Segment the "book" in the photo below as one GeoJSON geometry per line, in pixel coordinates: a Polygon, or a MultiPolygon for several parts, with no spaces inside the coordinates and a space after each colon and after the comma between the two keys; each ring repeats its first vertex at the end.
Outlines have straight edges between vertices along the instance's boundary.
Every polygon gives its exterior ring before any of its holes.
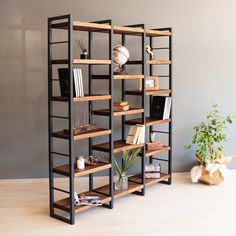
{"type": "Polygon", "coordinates": [[[145,141],[145,126],[143,125],[133,125],[135,126],[131,126],[126,141],[127,144],[143,144],[145,141]]]}
{"type": "Polygon", "coordinates": [[[138,125],[135,125],[139,127],[139,131],[138,138],[136,144],[143,144],[145,141],[145,125],[136,124],[138,125]]]}
{"type": "Polygon", "coordinates": [[[113,110],[116,111],[125,111],[129,110],[129,105],[121,106],[119,106],[113,105],[113,110]]]}
{"type": "Polygon", "coordinates": [[[169,119],[170,115],[171,107],[172,98],[171,97],[167,97],[167,106],[166,110],[164,114],[164,119],[169,119]]]}
{"type": "Polygon", "coordinates": [[[113,106],[127,106],[128,105],[128,101],[115,101],[117,102],[113,102],[113,106]]]}
{"type": "MultiPolygon", "coordinates": [[[[60,92],[62,97],[69,97],[70,92],[69,83],[69,69],[67,68],[58,68],[59,81],[60,85],[60,92]]],[[[79,68],[74,68],[73,71],[73,97],[84,97],[83,83],[82,76],[82,70],[79,68]]]]}
{"type": "Polygon", "coordinates": [[[136,125],[135,130],[135,134],[133,140],[132,144],[133,143],[134,144],[138,144],[138,140],[140,136],[141,128],[141,127],[136,125]]]}
{"type": "Polygon", "coordinates": [[[74,67],[73,72],[74,77],[73,75],[74,78],[75,92],[76,97],[79,97],[78,88],[78,78],[77,71],[74,67]]]}
{"type": "MultiPolygon", "coordinates": [[[[59,81],[60,87],[60,92],[62,97],[68,97],[70,96],[69,79],[69,72],[68,68],[58,68],[59,81]]],[[[73,94],[74,98],[76,96],[75,91],[75,86],[73,86],[73,94]]]]}
{"type": "Polygon", "coordinates": [[[171,105],[171,97],[159,96],[154,96],[152,102],[151,107],[150,118],[159,120],[168,119],[170,115],[171,105]]]}
{"type": "Polygon", "coordinates": [[[78,86],[77,90],[78,88],[78,97],[82,96],[81,95],[81,84],[79,71],[76,67],[75,71],[76,69],[77,80],[78,86]]]}
{"type": "Polygon", "coordinates": [[[94,196],[88,195],[90,196],[82,194],[78,196],[78,205],[102,205],[101,198],[97,195],[92,195],[94,196]]]}
{"type": "Polygon", "coordinates": [[[131,126],[129,130],[129,131],[126,141],[127,144],[133,144],[135,133],[136,135],[136,126],[131,126]]]}
{"type": "Polygon", "coordinates": [[[79,82],[79,91],[80,97],[84,97],[83,81],[82,74],[82,69],[78,68],[77,69],[78,76],[79,82]]]}

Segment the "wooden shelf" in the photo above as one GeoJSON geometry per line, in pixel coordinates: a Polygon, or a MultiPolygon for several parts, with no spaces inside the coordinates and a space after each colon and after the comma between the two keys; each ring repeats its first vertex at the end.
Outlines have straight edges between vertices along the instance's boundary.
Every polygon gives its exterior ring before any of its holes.
{"type": "MultiPolygon", "coordinates": [[[[146,177],[145,181],[145,185],[148,186],[158,183],[164,180],[169,180],[167,179],[171,176],[170,175],[162,173],[161,172],[161,177],[157,179],[158,178],[153,178],[147,179],[146,177]]],[[[129,177],[129,181],[133,181],[141,184],[142,182],[140,174],[137,175],[129,177]]]]}
{"type": "MultiPolygon", "coordinates": [[[[100,136],[106,135],[111,133],[111,130],[102,128],[99,128],[94,130],[88,131],[79,135],[74,135],[74,141],[82,139],[90,138],[100,136]]],[[[53,132],[53,135],[51,136],[58,138],[65,139],[69,139],[69,135],[63,133],[63,131],[56,131],[58,132],[53,132]]]]}
{"type": "MultiPolygon", "coordinates": [[[[160,89],[158,90],[146,90],[146,95],[155,95],[166,94],[170,94],[171,92],[171,90],[167,89],[160,89]]],[[[130,95],[142,95],[142,91],[140,90],[128,90],[130,91],[125,91],[125,94],[130,95]]]]}
{"type": "MultiPolygon", "coordinates": [[[[111,25],[107,24],[94,23],[78,21],[73,21],[73,30],[84,31],[88,31],[99,32],[103,33],[108,32],[111,30],[111,25]]],[[[144,33],[144,29],[135,27],[117,26],[115,25],[113,29],[115,34],[135,35],[139,36],[143,34],[144,33]]],[[[164,31],[156,30],[149,29],[145,31],[147,36],[157,37],[164,36],[171,36],[171,32],[167,31],[164,31]]],[[[63,29],[67,29],[68,27],[68,23],[56,23],[52,25],[52,28],[63,29]]]]}
{"type": "Polygon", "coordinates": [[[111,25],[105,24],[94,23],[86,22],[77,21],[73,21],[73,28],[74,30],[87,31],[91,31],[106,30],[106,32],[111,29],[111,25]]]}
{"type": "Polygon", "coordinates": [[[125,79],[144,79],[144,75],[138,74],[129,74],[131,75],[127,74],[129,75],[114,75],[113,78],[118,80],[125,79]]]}
{"type": "Polygon", "coordinates": [[[115,34],[119,34],[132,35],[140,36],[141,35],[144,33],[144,29],[135,27],[134,27],[118,26],[114,25],[113,30],[115,34]]]}
{"type": "MultiPolygon", "coordinates": [[[[90,165],[86,165],[84,170],[80,170],[76,168],[74,170],[74,177],[78,177],[86,175],[97,172],[105,170],[111,168],[111,164],[109,163],[99,162],[98,164],[94,166],[90,165]]],[[[53,172],[59,174],[67,176],[71,176],[70,175],[69,165],[67,164],[65,165],[63,165],[53,168],[53,172]]]]}
{"type": "Polygon", "coordinates": [[[157,37],[166,36],[170,36],[172,35],[171,32],[167,31],[154,30],[150,29],[148,30],[146,30],[146,36],[157,37]]]}
{"type": "MultiPolygon", "coordinates": [[[[113,112],[113,116],[116,116],[129,115],[143,113],[144,111],[144,109],[140,108],[130,108],[129,110],[125,111],[117,111],[113,112]]],[[[109,116],[109,109],[102,109],[100,110],[94,110],[93,113],[95,115],[105,116],[109,116]]]]}
{"type": "Polygon", "coordinates": [[[111,60],[107,60],[93,59],[73,59],[73,64],[91,64],[96,65],[94,64],[98,65],[102,65],[111,64],[111,60]]]}
{"type": "MultiPolygon", "coordinates": [[[[134,192],[137,191],[141,190],[143,187],[143,185],[142,184],[132,183],[134,182],[129,182],[128,184],[128,188],[127,190],[117,191],[119,190],[114,190],[114,198],[116,199],[124,196],[134,192]]],[[[100,188],[95,189],[95,191],[98,191],[102,193],[109,194],[109,185],[105,185],[107,186],[98,187],[100,188]]]]}
{"type": "MultiPolygon", "coordinates": [[[[110,28],[111,30],[111,25],[105,24],[94,23],[78,21],[73,21],[73,30],[83,31],[87,31],[104,32],[109,32],[110,28]]],[[[63,29],[67,29],[68,27],[68,23],[62,22],[64,23],[58,23],[52,24],[52,28],[63,29]]]]}
{"type": "MultiPolygon", "coordinates": [[[[109,100],[111,99],[111,95],[104,95],[98,94],[95,94],[91,95],[86,95],[83,97],[75,97],[73,98],[73,102],[77,102],[94,101],[105,100],[109,100]]],[[[68,102],[69,100],[69,98],[67,97],[55,96],[51,99],[54,101],[68,102]]]]}
{"type": "MultiPolygon", "coordinates": [[[[146,117],[146,126],[150,126],[162,124],[171,122],[171,119],[157,120],[149,118],[151,117],[146,117]]],[[[140,118],[136,118],[138,119],[134,119],[128,120],[125,122],[127,125],[131,125],[142,124],[142,119],[140,118]]]]}
{"type": "MultiPolygon", "coordinates": [[[[90,64],[95,65],[104,65],[111,64],[111,60],[95,59],[73,59],[73,64],[82,64],[86,65],[90,64]]],[[[52,59],[52,64],[67,64],[70,62],[66,59],[54,59],[53,61],[52,59]]]]}
{"type": "Polygon", "coordinates": [[[167,65],[171,64],[171,61],[167,60],[148,60],[147,59],[146,64],[159,65],[167,65]]]}
{"type": "MultiPolygon", "coordinates": [[[[119,140],[115,141],[114,142],[114,147],[113,152],[115,153],[119,153],[126,150],[132,150],[136,148],[139,148],[144,146],[144,144],[132,145],[134,144],[126,144],[125,141],[119,140]]],[[[109,142],[105,143],[93,145],[93,150],[101,151],[105,152],[109,152],[109,142]]]]}
{"type": "MultiPolygon", "coordinates": [[[[128,79],[143,79],[144,77],[144,75],[138,74],[129,74],[127,75],[113,75],[113,79],[117,80],[128,79]]],[[[110,76],[108,75],[104,75],[100,74],[98,75],[92,75],[92,77],[93,79],[108,80],[110,79],[110,76]]]]}
{"type": "Polygon", "coordinates": [[[169,151],[171,148],[168,146],[164,146],[162,149],[158,150],[146,150],[146,157],[148,157],[159,154],[169,151]]]}
{"type": "MultiPolygon", "coordinates": [[[[70,211],[70,198],[66,198],[55,202],[54,205],[54,207],[68,212],[70,211]]],[[[107,195],[94,192],[90,191],[86,192],[80,194],[83,194],[91,196],[95,195],[100,197],[103,204],[108,202],[111,201],[111,197],[107,196],[107,195]]],[[[97,205],[88,206],[84,205],[78,205],[80,206],[75,206],[75,213],[79,213],[92,208],[96,207],[97,205]]]]}

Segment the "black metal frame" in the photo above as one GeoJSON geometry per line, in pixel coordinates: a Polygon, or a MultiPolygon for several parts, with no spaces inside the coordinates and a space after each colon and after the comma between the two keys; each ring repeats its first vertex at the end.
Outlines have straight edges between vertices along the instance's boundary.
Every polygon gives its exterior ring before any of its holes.
{"type": "MultiPolygon", "coordinates": [[[[59,16],[48,18],[48,118],[49,164],[49,185],[50,207],[50,216],[70,224],[74,224],[75,220],[74,191],[74,143],[73,126],[74,128],[73,119],[74,116],[73,111],[73,76],[72,72],[73,64],[72,46],[73,40],[73,23],[71,15],[59,16]],[[53,78],[53,64],[64,64],[68,66],[69,76],[69,87],[70,87],[68,103],[68,117],[53,115],[53,81],[59,81],[54,79],[53,78]],[[69,128],[69,154],[57,152],[53,150],[53,118],[68,120],[69,128]],[[54,186],[53,160],[55,156],[68,157],[69,159],[69,167],[70,171],[69,178],[69,191],[68,191],[55,187],[54,186]],[[55,213],[55,207],[66,212],[65,209],[59,207],[54,204],[54,191],[59,191],[69,195],[70,203],[69,218],[55,213]],[[53,60],[52,47],[55,44],[68,44],[68,59],[64,60],[53,60]],[[61,27],[65,27],[68,32],[68,40],[60,41],[52,41],[52,29],[61,27]],[[58,21],[64,21],[59,23],[54,23],[58,21]]],[[[109,134],[110,152],[110,162],[112,167],[109,170],[109,179],[110,191],[109,195],[111,198],[109,205],[103,204],[104,207],[113,208],[114,197],[113,192],[113,133],[109,134]]],[[[111,62],[109,65],[109,74],[110,78],[109,85],[109,93],[112,97],[109,101],[109,107],[110,111],[109,118],[109,129],[113,130],[113,89],[113,66],[111,62]]],[[[113,47],[112,42],[113,30],[108,31],[109,37],[109,59],[112,60],[112,51],[113,47]]],[[[89,31],[88,44],[88,50],[90,58],[92,54],[92,31],[89,31]]],[[[89,70],[89,94],[92,94],[92,65],[89,65],[88,72],[89,70]]],[[[93,101],[89,101],[89,121],[92,122],[93,101]]],[[[93,191],[93,174],[89,174],[89,187],[90,191],[93,191]]],[[[93,139],[89,137],[89,155],[92,155],[92,149],[93,139]]],[[[107,23],[111,25],[111,20],[107,20],[103,21],[98,21],[95,23],[107,23]]],[[[93,32],[99,32],[98,30],[93,32]]]]}
{"type": "MultiPolygon", "coordinates": [[[[73,122],[73,95],[73,91],[72,68],[72,39],[71,41],[72,32],[71,15],[64,15],[62,16],[52,17],[48,18],[48,116],[49,148],[49,185],[50,207],[50,216],[70,224],[74,224],[74,180],[73,182],[74,174],[74,169],[73,156],[73,122]],[[68,65],[69,73],[69,85],[70,89],[69,106],[68,117],[53,116],[53,104],[52,100],[53,92],[53,81],[55,81],[53,78],[53,64],[56,63],[53,59],[52,50],[52,45],[57,44],[63,44],[68,43],[68,59],[62,63],[68,65]],[[53,151],[53,140],[52,136],[53,130],[53,118],[62,119],[68,119],[70,132],[69,137],[69,154],[65,154],[53,151]],[[54,187],[53,161],[54,156],[62,156],[69,157],[70,178],[69,179],[69,191],[65,191],[65,190],[54,187]],[[69,218],[64,217],[56,213],[54,207],[54,191],[59,191],[64,193],[69,194],[70,202],[70,213],[69,218]],[[52,42],[52,31],[54,24],[52,23],[59,20],[66,21],[62,23],[68,27],[68,40],[63,41],[52,42]]],[[[58,63],[61,64],[61,62],[58,63]]]]}
{"type": "MultiPolygon", "coordinates": [[[[163,31],[167,31],[171,33],[168,37],[168,42],[169,46],[167,47],[153,47],[153,38],[155,37],[150,36],[150,47],[154,50],[168,50],[169,52],[168,58],[171,62],[168,66],[169,68],[169,75],[158,75],[159,78],[164,77],[168,77],[169,79],[169,88],[171,91],[172,102],[171,107],[170,117],[171,121],[169,123],[168,131],[155,131],[152,126],[150,126],[149,131],[149,133],[154,132],[158,133],[167,134],[168,136],[168,144],[171,148],[168,152],[168,159],[166,160],[167,159],[156,158],[152,156],[149,158],[149,162],[153,164],[153,160],[163,161],[168,163],[168,172],[169,176],[168,181],[161,181],[161,183],[168,184],[170,185],[172,182],[172,121],[173,99],[173,94],[172,77],[172,29],[173,28],[170,27],[166,28],[158,28],[153,30],[163,31]]],[[[151,64],[149,70],[150,76],[154,75],[153,74],[153,66],[155,66],[151,64]]],[[[151,105],[153,96],[150,96],[150,107],[151,109],[151,105]]]]}
{"type": "MultiPolygon", "coordinates": [[[[74,224],[75,220],[74,193],[74,155],[73,116],[73,75],[72,71],[73,65],[72,45],[73,41],[73,23],[71,15],[64,15],[62,16],[52,17],[48,18],[48,113],[49,157],[49,185],[50,207],[50,216],[70,224],[74,224]],[[63,116],[53,115],[53,81],[59,81],[53,78],[53,64],[64,64],[68,66],[69,76],[69,85],[70,89],[68,103],[68,116],[63,116]],[[69,152],[68,154],[55,151],[53,148],[53,119],[61,119],[68,120],[69,128],[69,152]],[[68,158],[70,172],[69,177],[69,191],[58,188],[54,186],[54,179],[53,164],[54,157],[68,158]],[[64,60],[53,60],[52,46],[56,44],[68,44],[68,58],[64,60]],[[68,212],[62,207],[58,207],[54,202],[54,191],[62,192],[69,195],[70,203],[70,208],[68,212]],[[58,41],[52,41],[52,29],[61,27],[64,31],[66,26],[68,40],[58,41]],[[68,218],[55,212],[55,208],[57,208],[70,214],[68,218]]],[[[114,119],[113,114],[113,62],[109,66],[109,75],[102,78],[98,76],[93,76],[93,65],[89,64],[88,67],[88,92],[91,96],[93,92],[93,79],[109,79],[109,93],[112,97],[109,101],[109,128],[112,132],[109,135],[109,161],[112,167],[109,170],[109,194],[101,193],[111,197],[109,204],[103,204],[104,207],[112,209],[114,206],[114,192],[113,183],[114,161],[114,151],[113,128],[114,119]]],[[[142,60],[128,61],[126,65],[141,65],[142,74],[144,75],[144,79],[142,81],[142,92],[141,96],[142,102],[142,107],[144,111],[142,114],[142,124],[146,126],[146,116],[147,110],[145,106],[146,100],[146,54],[145,52],[146,36],[145,24],[128,25],[128,27],[140,27],[145,31],[140,35],[142,42],[141,44],[142,60]]],[[[146,149],[145,144],[142,150],[141,175],[141,179],[142,189],[133,193],[145,196],[145,169],[146,149]]],[[[149,162],[151,163],[155,160],[168,162],[168,173],[170,176],[168,181],[162,181],[162,183],[171,184],[172,180],[172,149],[170,149],[168,153],[169,157],[168,160],[154,157],[149,157],[149,162]]],[[[94,23],[101,23],[111,25],[111,30],[108,31],[109,39],[109,58],[112,62],[113,42],[113,26],[111,20],[95,21],[94,23]]],[[[89,58],[92,59],[92,49],[93,33],[103,32],[99,30],[88,31],[88,48],[89,58]]],[[[172,146],[172,119],[170,120],[168,132],[156,131],[150,126],[149,132],[157,132],[169,134],[169,146],[172,146]]],[[[169,50],[169,60],[172,61],[172,36],[169,36],[169,47],[162,47],[152,48],[155,50],[165,49],[169,50]]],[[[169,77],[169,87],[173,95],[172,80],[172,62],[169,66],[169,75],[158,77],[169,77]]],[[[125,141],[126,131],[126,123],[125,116],[122,116],[122,140],[125,141]]],[[[89,122],[93,122],[93,101],[89,101],[89,122]]],[[[93,174],[89,174],[89,190],[95,192],[93,184],[93,174]]],[[[122,100],[125,100],[126,94],[126,87],[125,80],[122,80],[122,100]]],[[[89,142],[88,147],[89,151],[89,155],[93,155],[93,138],[89,138],[89,142]]],[[[126,45],[126,35],[125,32],[122,36],[122,45],[126,45]]],[[[161,28],[156,30],[172,32],[171,28],[161,28]]],[[[153,75],[153,65],[150,65],[149,75],[153,75]]],[[[153,37],[150,37],[150,46],[153,47],[153,37]]],[[[150,104],[151,106],[152,96],[150,96],[150,104]]],[[[172,118],[172,108],[171,110],[170,118],[172,118]]]]}
{"type": "MultiPolygon", "coordinates": [[[[142,58],[140,62],[139,60],[133,61],[129,61],[128,60],[127,65],[140,64],[141,66],[142,75],[144,75],[144,79],[142,79],[142,97],[141,95],[142,103],[142,109],[143,107],[144,111],[142,114],[142,124],[146,126],[145,106],[146,96],[146,89],[144,85],[146,84],[146,77],[145,48],[145,38],[146,40],[145,25],[143,24],[135,24],[133,25],[126,25],[126,27],[140,28],[144,30],[144,31],[141,35],[141,52],[142,58]]],[[[142,148],[142,152],[141,171],[141,183],[144,187],[140,190],[142,191],[136,191],[132,193],[144,196],[145,194],[145,160],[146,152],[145,148],[146,147],[142,148]]],[[[122,116],[122,140],[125,141],[126,130],[125,117],[126,116],[122,116]]],[[[125,90],[126,92],[125,80],[122,80],[122,100],[126,100],[125,90]]],[[[122,33],[122,45],[125,46],[126,42],[126,35],[122,33]]]]}

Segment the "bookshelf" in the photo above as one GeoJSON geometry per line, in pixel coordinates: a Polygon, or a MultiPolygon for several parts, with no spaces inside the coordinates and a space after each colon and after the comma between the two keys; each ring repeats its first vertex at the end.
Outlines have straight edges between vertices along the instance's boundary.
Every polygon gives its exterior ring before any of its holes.
{"type": "MultiPolygon", "coordinates": [[[[167,184],[171,184],[172,160],[172,117],[164,120],[156,120],[149,117],[149,108],[145,105],[148,100],[151,103],[153,96],[167,95],[172,96],[172,74],[171,41],[172,35],[171,28],[155,29],[146,29],[144,24],[124,26],[113,25],[111,20],[107,20],[91,22],[74,21],[71,15],[64,15],[48,18],[48,113],[49,155],[49,182],[50,204],[50,216],[70,224],[74,224],[75,220],[75,214],[92,208],[96,206],[74,206],[74,181],[76,177],[89,176],[89,191],[83,193],[89,195],[98,195],[101,199],[103,207],[113,209],[115,199],[116,199],[132,193],[145,196],[146,187],[160,182],[167,184]],[[117,75],[113,75],[113,65],[112,61],[113,43],[113,35],[120,35],[121,45],[126,46],[126,38],[133,35],[142,39],[138,50],[141,50],[141,60],[131,60],[126,63],[125,67],[132,65],[140,65],[138,74],[117,75]],[[132,150],[137,148],[142,148],[142,154],[141,167],[140,172],[128,178],[129,185],[127,190],[120,191],[114,190],[113,182],[114,170],[114,155],[119,154],[126,150],[132,150]],[[147,151],[145,143],[141,144],[126,144],[127,129],[130,125],[141,124],[146,125],[149,136],[147,143],[150,138],[150,132],[159,132],[154,130],[154,126],[158,126],[164,124],[168,124],[168,143],[161,150],[147,151]],[[74,106],[78,103],[86,103],[88,106],[89,118],[89,122],[92,123],[95,117],[100,116],[107,120],[107,128],[99,127],[93,130],[82,133],[78,135],[73,135],[74,119],[74,106]],[[104,153],[109,157],[107,162],[101,162],[95,166],[86,166],[84,170],[79,170],[74,167],[74,163],[76,154],[75,144],[81,140],[88,140],[88,155],[93,155],[93,151],[104,153]],[[88,67],[88,90],[84,97],[73,97],[73,74],[72,70],[74,65],[83,65],[88,67]],[[169,67],[169,84],[168,88],[162,88],[158,90],[146,90],[145,86],[147,77],[156,76],[153,71],[153,66],[163,66],[169,67]],[[141,99],[141,107],[132,107],[126,111],[113,111],[114,89],[115,89],[113,84],[116,79],[121,85],[121,99],[126,100],[131,95],[141,99]],[[145,45],[149,39],[151,48],[155,39],[161,37],[167,38],[169,46],[165,48],[169,53],[169,57],[165,60],[158,59],[148,60],[145,50],[145,45]],[[60,82],[55,77],[53,68],[61,65],[69,68],[69,97],[63,97],[54,95],[55,82],[60,82]],[[75,31],[83,31],[88,33],[88,59],[73,58],[73,35],[75,31]],[[157,179],[145,179],[144,171],[146,162],[165,161],[168,166],[168,171],[161,174],[161,178],[157,179]],[[98,32],[108,38],[108,58],[93,58],[92,44],[98,32]],[[94,174],[105,170],[108,171],[108,184],[98,188],[94,188],[94,174]],[[67,57],[60,59],[53,58],[52,46],[55,44],[60,45],[66,45],[67,49],[67,57]],[[102,94],[93,93],[95,80],[107,80],[109,85],[106,93],[102,94]],[[69,179],[69,189],[65,190],[54,186],[55,174],[69,179]],[[55,119],[62,119],[68,122],[69,133],[65,134],[62,130],[57,130],[54,125],[55,119]],[[68,153],[63,153],[55,150],[55,140],[63,140],[68,143],[68,153]],[[54,115],[54,109],[55,103],[63,104],[68,107],[68,115],[54,115]],[[114,119],[121,119],[121,139],[114,141],[114,119]],[[126,90],[126,81],[134,82],[140,80],[142,84],[142,90],[126,90]],[[67,39],[59,41],[54,40],[53,33],[56,30],[62,31],[67,34],[67,39]],[[103,75],[98,75],[94,74],[94,66],[101,66],[106,66],[107,73],[103,75]],[[104,109],[94,109],[94,103],[108,101],[108,107],[104,109]],[[99,141],[99,137],[107,137],[109,141],[101,143],[94,144],[94,140],[99,141]],[[56,196],[57,192],[65,193],[67,197],[57,200],[56,196]],[[162,153],[168,153],[168,158],[166,160],[156,157],[156,156],[162,153]],[[54,165],[59,162],[62,157],[64,162],[60,165],[54,165]],[[141,117],[139,118],[128,118],[134,115],[141,117]]],[[[156,48],[156,50],[160,50],[164,48],[156,48]]]]}

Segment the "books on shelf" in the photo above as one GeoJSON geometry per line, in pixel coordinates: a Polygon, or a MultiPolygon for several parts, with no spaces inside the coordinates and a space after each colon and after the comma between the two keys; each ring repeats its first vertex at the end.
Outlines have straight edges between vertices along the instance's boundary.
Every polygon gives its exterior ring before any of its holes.
{"type": "Polygon", "coordinates": [[[86,195],[82,194],[78,195],[75,191],[74,194],[74,200],[75,198],[74,204],[75,206],[84,205],[102,205],[101,198],[97,195],[86,195]]]}
{"type": "MultiPolygon", "coordinates": [[[[73,97],[84,97],[83,81],[82,76],[82,70],[79,68],[74,68],[73,71],[73,82],[74,80],[73,87],[73,97]]],[[[64,97],[69,97],[69,90],[70,92],[69,83],[69,69],[67,68],[58,68],[58,73],[59,77],[60,87],[61,96],[64,97]]]]}
{"type": "Polygon", "coordinates": [[[129,106],[128,101],[116,101],[118,102],[113,102],[113,111],[116,112],[121,111],[125,111],[129,110],[129,106]]]}
{"type": "Polygon", "coordinates": [[[150,118],[159,120],[168,119],[169,119],[170,115],[171,107],[172,98],[171,97],[161,96],[154,96],[152,101],[150,114],[150,118]]]}
{"type": "Polygon", "coordinates": [[[117,101],[112,103],[114,104],[112,105],[117,106],[124,106],[128,105],[128,101],[117,101]]]}
{"type": "Polygon", "coordinates": [[[143,144],[145,141],[145,125],[137,124],[138,125],[131,126],[126,141],[127,144],[143,144]]]}
{"type": "Polygon", "coordinates": [[[113,104],[113,111],[125,111],[129,110],[129,105],[123,106],[114,106],[113,104]]]}
{"type": "Polygon", "coordinates": [[[145,178],[160,178],[161,170],[161,168],[160,164],[149,164],[145,166],[145,178]]]}

